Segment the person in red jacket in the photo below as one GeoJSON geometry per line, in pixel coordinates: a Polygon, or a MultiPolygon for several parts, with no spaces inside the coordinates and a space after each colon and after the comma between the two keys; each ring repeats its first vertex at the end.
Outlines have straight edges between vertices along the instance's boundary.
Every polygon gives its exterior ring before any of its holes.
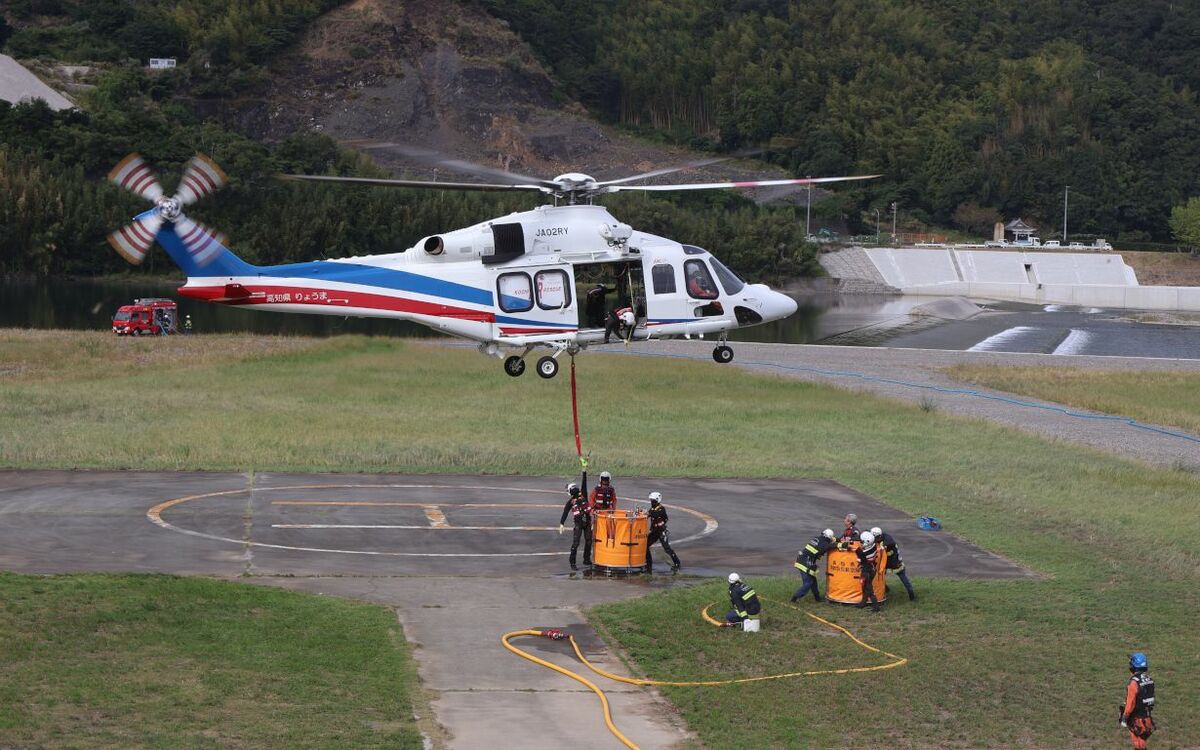
{"type": "Polygon", "coordinates": [[[1151,715],[1155,705],[1155,689],[1154,682],[1147,673],[1148,661],[1144,653],[1137,652],[1131,655],[1129,668],[1131,675],[1126,687],[1125,699],[1122,707],[1119,724],[1130,732],[1132,744],[1135,750],[1146,750],[1147,740],[1156,728],[1151,715]]]}
{"type": "Polygon", "coordinates": [[[599,510],[615,510],[617,506],[617,495],[614,487],[611,482],[611,474],[605,471],[600,474],[599,484],[593,489],[589,499],[592,512],[599,510]]]}

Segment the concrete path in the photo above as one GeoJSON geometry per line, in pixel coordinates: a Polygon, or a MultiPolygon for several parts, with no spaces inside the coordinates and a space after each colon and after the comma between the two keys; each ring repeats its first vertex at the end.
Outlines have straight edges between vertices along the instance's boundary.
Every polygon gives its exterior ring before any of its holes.
{"type": "MultiPolygon", "coordinates": [[[[735,351],[735,364],[745,368],[872,393],[913,402],[926,402],[947,413],[993,421],[1046,437],[1078,443],[1144,461],[1171,466],[1200,468],[1200,436],[1175,437],[1110,419],[1089,419],[1065,415],[1062,406],[954,381],[941,370],[957,364],[985,364],[1015,366],[1047,366],[1115,370],[1182,371],[1200,373],[1200,360],[1051,355],[860,347],[729,342],[735,351]],[[971,389],[992,398],[938,391],[938,389],[971,389]],[[1036,408],[1014,404],[1004,399],[1015,399],[1050,408],[1036,408]]],[[[696,359],[711,362],[712,341],[677,341],[633,345],[630,351],[638,355],[696,359]]]]}
{"type": "MultiPolygon", "coordinates": [[[[0,568],[23,573],[122,571],[210,575],[303,591],[374,601],[397,609],[440,729],[431,733],[436,744],[462,750],[616,747],[603,725],[597,699],[580,684],[505,652],[498,640],[503,633],[526,628],[569,628],[595,662],[614,673],[628,673],[587,624],[581,610],[594,604],[638,596],[689,581],[662,574],[625,580],[570,576],[566,563],[567,537],[556,534],[565,478],[240,474],[238,473],[0,472],[0,568]]],[[[923,575],[995,578],[1030,577],[1030,572],[945,532],[918,531],[910,518],[866,496],[829,481],[701,480],[616,478],[622,506],[658,488],[671,509],[672,538],[687,574],[724,575],[734,568],[744,575],[789,574],[797,548],[818,528],[834,526],[846,512],[857,512],[865,525],[880,524],[896,535],[919,588],[923,575]]],[[[687,745],[691,739],[671,706],[650,690],[605,681],[619,728],[645,749],[687,745]]],[[[566,667],[574,664],[563,643],[527,638],[520,645],[566,667]]]]}

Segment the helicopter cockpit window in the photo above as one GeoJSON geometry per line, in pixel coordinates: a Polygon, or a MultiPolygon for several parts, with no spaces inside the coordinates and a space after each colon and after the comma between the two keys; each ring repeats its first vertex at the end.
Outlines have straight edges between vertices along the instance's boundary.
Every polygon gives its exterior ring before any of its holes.
{"type": "Polygon", "coordinates": [[[501,274],[498,278],[499,305],[502,311],[512,313],[529,311],[533,306],[531,278],[525,273],[518,272],[501,274]]]}
{"type": "Polygon", "coordinates": [[[651,271],[653,292],[657,295],[674,294],[677,290],[676,286],[675,269],[672,265],[664,263],[658,263],[653,265],[651,271]]]}
{"type": "Polygon", "coordinates": [[[746,284],[742,280],[715,257],[710,257],[710,262],[717,277],[726,294],[732,295],[740,292],[746,284]]]}
{"type": "Polygon", "coordinates": [[[682,245],[682,248],[685,254],[690,255],[704,255],[707,251],[702,248],[696,246],[690,245],[682,245]]]}
{"type": "Polygon", "coordinates": [[[539,271],[535,276],[535,284],[538,307],[548,310],[563,309],[570,305],[569,279],[566,273],[560,270],[539,271]]]}
{"type": "Polygon", "coordinates": [[[687,291],[690,296],[697,299],[715,299],[719,297],[719,293],[711,275],[704,263],[700,260],[693,259],[685,261],[684,265],[687,291]]]}

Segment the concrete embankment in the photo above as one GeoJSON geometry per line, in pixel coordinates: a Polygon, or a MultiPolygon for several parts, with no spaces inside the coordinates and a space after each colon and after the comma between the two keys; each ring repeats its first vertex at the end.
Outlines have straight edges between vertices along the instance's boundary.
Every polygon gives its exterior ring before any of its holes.
{"type": "Polygon", "coordinates": [[[924,248],[867,248],[855,247],[822,256],[821,263],[834,278],[857,279],[898,289],[904,294],[959,297],[1120,309],[1200,311],[1200,287],[1140,286],[1134,272],[1117,253],[1063,253],[975,250],[944,247],[924,248]]]}

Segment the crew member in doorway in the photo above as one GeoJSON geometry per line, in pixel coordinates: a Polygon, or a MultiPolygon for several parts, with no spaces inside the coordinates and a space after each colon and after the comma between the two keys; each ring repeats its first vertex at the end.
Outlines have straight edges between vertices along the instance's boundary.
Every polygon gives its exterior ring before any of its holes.
{"type": "Polygon", "coordinates": [[[585,567],[589,567],[591,563],[592,544],[591,515],[590,504],[587,493],[587,475],[585,470],[582,476],[583,488],[573,482],[567,485],[568,498],[564,506],[563,512],[560,518],[559,533],[562,534],[565,529],[564,525],[568,515],[573,516],[573,531],[572,544],[569,556],[569,562],[571,570],[576,570],[577,551],[582,537],[584,544],[584,550],[583,559],[585,567]]]}
{"type": "Polygon", "coordinates": [[[906,572],[904,563],[899,552],[897,544],[893,536],[882,531],[881,527],[874,527],[870,530],[877,543],[881,545],[887,554],[885,576],[887,571],[892,571],[896,573],[907,591],[910,601],[915,599],[915,592],[906,572]]]}
{"type": "Polygon", "coordinates": [[[605,299],[607,295],[615,291],[615,288],[609,288],[600,282],[586,292],[585,307],[585,312],[589,328],[600,328],[605,326],[605,299]]]}
{"type": "Polygon", "coordinates": [[[836,547],[836,538],[832,529],[825,529],[822,533],[810,540],[799,553],[794,565],[801,573],[803,584],[791,597],[792,603],[801,600],[811,589],[814,599],[818,602],[822,601],[818,586],[819,566],[820,558],[836,547]]]}
{"type": "Polygon", "coordinates": [[[609,343],[611,336],[615,334],[619,339],[627,340],[636,326],[636,317],[632,307],[624,306],[610,312],[605,332],[604,343],[609,343]]]}
{"type": "Polygon", "coordinates": [[[747,619],[757,616],[761,611],[761,604],[755,591],[742,581],[738,573],[734,572],[728,575],[729,593],[732,609],[726,615],[726,622],[731,625],[740,623],[747,619]]]}
{"type": "Polygon", "coordinates": [[[599,484],[592,491],[589,500],[589,506],[592,512],[600,510],[615,510],[617,506],[617,497],[615,489],[611,482],[611,475],[607,470],[600,474],[599,484]]]}
{"type": "MultiPolygon", "coordinates": [[[[880,611],[879,603],[875,593],[873,583],[876,572],[876,565],[879,549],[873,534],[869,532],[863,532],[860,537],[860,546],[854,550],[860,564],[860,575],[862,583],[862,601],[858,604],[859,608],[866,607],[869,603],[873,612],[880,611]]],[[[850,542],[843,541],[838,544],[838,548],[844,550],[849,549],[850,542]]]]}
{"type": "Polygon", "coordinates": [[[1126,688],[1125,699],[1121,709],[1119,724],[1130,732],[1132,745],[1135,750],[1144,750],[1147,746],[1147,741],[1156,728],[1151,715],[1155,705],[1155,683],[1147,673],[1148,661],[1144,653],[1137,652],[1131,655],[1129,665],[1131,676],[1126,688]]]}
{"type": "Polygon", "coordinates": [[[679,558],[669,544],[669,536],[667,527],[668,517],[666,509],[662,504],[662,494],[656,491],[649,494],[650,509],[648,514],[650,527],[647,546],[646,568],[648,573],[652,571],[653,565],[651,549],[656,542],[661,542],[662,547],[672,560],[671,573],[677,572],[681,564],[679,558]]]}
{"type": "Polygon", "coordinates": [[[844,529],[841,538],[841,542],[859,541],[859,533],[856,527],[857,520],[857,515],[853,513],[849,513],[845,516],[844,523],[844,529]]]}

